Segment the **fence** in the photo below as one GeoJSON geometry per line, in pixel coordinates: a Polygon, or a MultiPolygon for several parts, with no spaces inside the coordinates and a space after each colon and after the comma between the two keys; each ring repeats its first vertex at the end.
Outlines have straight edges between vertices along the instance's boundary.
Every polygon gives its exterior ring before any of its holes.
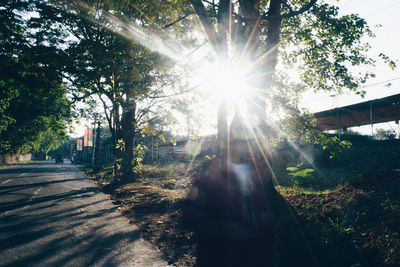
{"type": "Polygon", "coordinates": [[[28,154],[0,154],[0,164],[10,164],[19,162],[24,161],[28,161],[32,159],[32,154],[30,153],[26,153],[28,154]]]}

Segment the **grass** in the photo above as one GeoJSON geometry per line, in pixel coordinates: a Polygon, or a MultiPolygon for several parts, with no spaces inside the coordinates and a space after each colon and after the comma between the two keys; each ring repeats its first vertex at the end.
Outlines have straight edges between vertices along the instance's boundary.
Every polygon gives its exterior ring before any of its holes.
{"type": "Polygon", "coordinates": [[[186,165],[183,163],[179,162],[175,162],[173,163],[161,164],[151,165],[147,164],[143,166],[142,171],[142,176],[145,177],[157,178],[161,177],[165,178],[166,177],[172,177],[181,175],[185,174],[186,170],[186,165]]]}
{"type": "Polygon", "coordinates": [[[144,185],[141,183],[132,183],[126,185],[119,188],[115,191],[118,195],[123,196],[121,195],[129,196],[130,202],[136,202],[134,203],[145,201],[152,201],[151,197],[158,202],[166,201],[172,204],[180,200],[183,200],[186,196],[185,192],[177,190],[165,189],[160,187],[160,185],[144,185]]]}
{"type": "Polygon", "coordinates": [[[278,185],[274,188],[282,195],[290,195],[309,194],[327,194],[331,193],[334,189],[317,190],[309,189],[298,186],[286,186],[278,185]]]}
{"type": "Polygon", "coordinates": [[[348,233],[354,230],[353,227],[348,225],[348,221],[346,216],[342,217],[336,216],[336,218],[332,219],[331,217],[327,217],[327,219],[332,228],[339,234],[343,234],[348,233]]]}
{"type": "MultiPolygon", "coordinates": [[[[152,204],[158,204],[162,203],[171,205],[186,198],[188,185],[188,180],[181,177],[186,172],[185,163],[174,163],[155,165],[144,165],[141,176],[137,178],[135,182],[126,184],[114,189],[114,198],[123,203],[133,205],[138,205],[146,203],[155,202],[152,204]]],[[[106,167],[94,173],[90,164],[77,164],[76,166],[82,170],[91,179],[95,179],[100,187],[110,183],[113,179],[113,166],[106,167]]]]}

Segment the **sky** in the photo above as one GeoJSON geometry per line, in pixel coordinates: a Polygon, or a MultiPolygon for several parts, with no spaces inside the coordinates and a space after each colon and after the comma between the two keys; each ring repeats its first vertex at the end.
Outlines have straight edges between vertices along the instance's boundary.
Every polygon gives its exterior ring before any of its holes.
{"type": "MultiPolygon", "coordinates": [[[[328,3],[340,6],[340,15],[355,13],[366,20],[377,37],[366,40],[370,43],[371,47],[369,54],[372,58],[378,58],[379,53],[384,53],[393,60],[397,61],[398,68],[392,70],[382,61],[378,60],[376,66],[372,71],[376,74],[376,78],[368,80],[365,86],[366,94],[364,98],[350,93],[345,93],[342,95],[332,95],[332,93],[322,93],[306,92],[303,96],[301,104],[312,112],[316,112],[320,111],[348,105],[400,93],[400,34],[398,18],[400,11],[400,0],[383,0],[379,1],[373,0],[342,0],[338,2],[334,0],[327,0],[328,3]],[[390,87],[385,86],[388,82],[392,83],[390,87]],[[376,25],[382,25],[377,28],[376,25]]],[[[394,129],[399,133],[400,127],[393,123],[378,124],[374,128],[394,129]]],[[[362,127],[356,127],[353,129],[364,134],[371,134],[371,126],[364,126],[362,127]]],[[[76,127],[76,133],[72,136],[78,136],[83,134],[83,129],[86,123],[84,120],[81,125],[76,127]]]]}

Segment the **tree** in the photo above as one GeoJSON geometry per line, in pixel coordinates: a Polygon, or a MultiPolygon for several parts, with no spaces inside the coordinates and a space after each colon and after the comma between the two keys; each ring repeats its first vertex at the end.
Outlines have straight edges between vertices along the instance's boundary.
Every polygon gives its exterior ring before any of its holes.
{"type": "Polygon", "coordinates": [[[57,132],[64,130],[71,115],[69,101],[67,100],[65,88],[62,84],[61,70],[65,55],[53,45],[41,43],[40,36],[29,30],[29,17],[22,17],[20,13],[33,11],[34,5],[29,1],[5,1],[0,4],[0,19],[3,23],[0,27],[0,59],[2,63],[0,67],[0,79],[1,95],[0,108],[1,112],[0,123],[0,143],[1,153],[12,153],[27,152],[40,148],[41,134],[49,130],[57,132]]]}
{"type": "Polygon", "coordinates": [[[53,130],[49,130],[45,131],[39,136],[37,144],[35,148],[36,154],[39,158],[44,159],[46,159],[46,156],[50,153],[48,152],[54,151],[61,147],[68,139],[64,130],[65,129],[60,129],[57,131],[53,130]]]}
{"type": "MultiPolygon", "coordinates": [[[[358,86],[375,75],[369,71],[359,75],[354,74],[348,66],[371,66],[375,62],[365,54],[370,45],[361,41],[364,36],[373,36],[365,20],[355,15],[339,16],[338,8],[322,1],[310,0],[285,1],[281,0],[262,1],[258,0],[244,1],[231,1],[227,0],[211,1],[191,0],[193,7],[201,22],[209,41],[221,61],[229,61],[232,56],[242,55],[254,65],[252,69],[253,75],[258,78],[251,82],[259,89],[256,95],[249,97],[254,108],[252,112],[264,122],[265,112],[265,99],[274,99],[284,107],[288,107],[287,103],[297,103],[293,96],[306,88],[329,91],[341,91],[349,89],[362,96],[365,92],[358,86]],[[300,84],[288,84],[289,77],[275,70],[279,60],[288,68],[297,68],[300,75],[300,84]],[[234,55],[228,55],[228,45],[233,44],[234,55]]],[[[219,134],[222,141],[227,138],[226,119],[222,118],[226,112],[221,104],[219,124],[219,134]]],[[[387,57],[381,55],[388,63],[393,64],[387,57]]]]}
{"type": "Polygon", "coordinates": [[[155,0],[156,8],[133,1],[87,1],[88,6],[75,3],[56,1],[57,5],[44,4],[40,6],[40,21],[46,21],[45,27],[38,29],[46,36],[53,36],[58,32],[68,33],[75,38],[67,44],[65,51],[69,56],[71,63],[65,72],[74,99],[79,100],[100,102],[104,109],[104,113],[111,133],[113,135],[115,151],[115,174],[121,174],[117,179],[134,178],[135,160],[136,153],[135,138],[147,124],[158,117],[157,108],[164,97],[163,90],[154,86],[167,75],[164,70],[167,64],[167,60],[142,45],[118,34],[118,29],[125,27],[125,24],[114,24],[113,20],[126,23],[133,21],[149,28],[148,23],[149,17],[156,18],[163,5],[155,0]],[[61,29],[47,26],[50,24],[62,25],[61,29]],[[146,16],[138,10],[147,9],[146,16]],[[49,34],[49,27],[54,33],[49,34]]]}
{"type": "MultiPolygon", "coordinates": [[[[375,74],[369,71],[359,74],[352,71],[351,66],[373,66],[374,61],[366,55],[369,45],[364,42],[364,37],[373,36],[365,20],[354,14],[339,16],[338,8],[321,0],[241,0],[235,1],[225,0],[213,1],[191,0],[194,9],[200,20],[209,41],[215,51],[216,58],[224,64],[232,64],[233,60],[239,58],[239,68],[252,68],[247,75],[254,78],[250,81],[256,89],[254,95],[249,95],[250,120],[258,122],[258,126],[247,126],[254,136],[252,140],[256,145],[252,147],[259,163],[261,172],[269,168],[271,173],[261,175],[266,181],[265,186],[271,205],[271,223],[280,228],[282,216],[290,217],[285,222],[293,222],[294,212],[276,192],[270,178],[274,174],[269,164],[268,143],[266,136],[269,132],[286,133],[290,131],[298,137],[327,147],[332,141],[315,128],[315,123],[309,113],[300,114],[297,104],[298,95],[305,89],[341,92],[348,89],[362,96],[365,92],[359,87],[375,74]],[[286,118],[279,125],[269,124],[266,118],[266,100],[270,101],[278,113],[287,113],[286,118]],[[297,68],[299,75],[298,81],[283,73],[285,69],[297,68]]],[[[288,245],[283,252],[291,255],[281,257],[282,261],[292,257],[297,259],[296,265],[314,266],[312,257],[306,257],[307,264],[303,263],[304,255],[308,254],[302,242],[303,233],[296,232],[298,225],[294,224],[284,230],[292,229],[290,233],[281,232],[280,239],[288,245]]],[[[221,103],[218,119],[218,135],[220,150],[220,161],[229,157],[227,150],[228,128],[226,116],[227,112],[226,103],[221,103]]],[[[224,170],[228,167],[222,165],[217,171],[224,170]]],[[[281,266],[290,266],[295,263],[285,263],[281,266]]],[[[238,148],[237,153],[244,153],[238,148]]],[[[394,65],[389,59],[388,63],[394,65]]],[[[218,174],[219,178],[224,174],[218,174]]]]}

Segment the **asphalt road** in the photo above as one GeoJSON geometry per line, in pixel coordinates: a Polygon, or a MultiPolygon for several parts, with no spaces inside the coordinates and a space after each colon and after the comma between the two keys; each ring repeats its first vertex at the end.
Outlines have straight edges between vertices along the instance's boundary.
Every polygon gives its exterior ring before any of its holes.
{"type": "Polygon", "coordinates": [[[55,164],[53,160],[29,164],[0,169],[0,266],[169,266],[166,262],[162,260],[160,251],[141,238],[137,227],[126,218],[121,216],[118,210],[104,194],[98,191],[97,187],[81,172],[74,166],[67,162],[63,164],[55,164]]]}

